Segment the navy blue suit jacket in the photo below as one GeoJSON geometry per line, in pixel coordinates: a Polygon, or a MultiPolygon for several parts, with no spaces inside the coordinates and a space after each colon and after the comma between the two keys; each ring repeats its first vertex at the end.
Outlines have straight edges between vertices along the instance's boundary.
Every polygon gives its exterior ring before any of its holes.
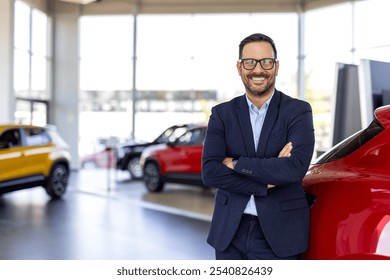
{"type": "Polygon", "coordinates": [[[281,257],[291,256],[304,252],[308,245],[309,221],[309,208],[302,187],[302,180],[306,173],[312,158],[314,146],[314,132],[311,106],[307,102],[292,98],[279,91],[275,90],[266,115],[257,150],[255,150],[248,106],[245,95],[240,96],[212,108],[212,112],[209,120],[202,158],[202,177],[204,184],[217,189],[213,216],[207,241],[212,246],[219,251],[224,251],[230,243],[239,225],[242,214],[251,195],[254,195],[258,215],[266,238],[275,254],[281,257]],[[278,158],[279,153],[287,142],[291,141],[293,146],[291,157],[278,158]],[[238,160],[233,171],[222,163],[225,157],[231,157],[238,160]],[[267,190],[267,184],[276,185],[271,189],[267,190]]]}

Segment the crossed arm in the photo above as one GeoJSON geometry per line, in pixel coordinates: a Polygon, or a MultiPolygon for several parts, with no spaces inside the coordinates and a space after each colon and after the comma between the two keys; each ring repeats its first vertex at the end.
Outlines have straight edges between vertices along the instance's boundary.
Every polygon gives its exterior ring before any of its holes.
{"type": "MultiPolygon", "coordinates": [[[[280,158],[283,157],[290,157],[293,147],[291,142],[288,142],[282,149],[279,153],[278,157],[280,158]]],[[[226,157],[223,161],[222,163],[231,169],[235,170],[234,169],[233,158],[229,157],[226,157]]],[[[268,184],[267,186],[267,190],[268,189],[275,187],[275,185],[272,185],[268,184]]]]}
{"type": "MultiPolygon", "coordinates": [[[[263,196],[267,196],[267,189],[275,185],[286,185],[299,182],[304,176],[310,163],[311,158],[314,146],[314,132],[310,105],[294,107],[295,110],[289,110],[288,120],[288,129],[286,137],[289,142],[274,157],[270,156],[261,158],[257,157],[239,156],[235,166],[233,166],[233,154],[227,152],[227,140],[231,144],[234,139],[227,137],[225,124],[219,112],[215,109],[212,112],[209,123],[202,158],[202,178],[205,185],[212,187],[239,193],[263,196]]],[[[237,132],[235,126],[229,126],[229,136],[237,132]]],[[[278,143],[272,143],[274,147],[278,143]]],[[[223,118],[230,118],[224,115],[223,118]]]]}
{"type": "MultiPolygon", "coordinates": [[[[288,142],[279,153],[278,157],[290,157],[293,147],[291,142],[288,142]]],[[[230,157],[226,157],[223,161],[223,165],[224,164],[228,167],[232,169],[234,169],[233,160],[234,159],[230,157]]]]}

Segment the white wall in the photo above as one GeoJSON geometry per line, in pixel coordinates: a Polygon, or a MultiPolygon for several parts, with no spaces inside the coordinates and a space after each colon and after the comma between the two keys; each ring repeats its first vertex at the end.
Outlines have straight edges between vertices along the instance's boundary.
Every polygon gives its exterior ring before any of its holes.
{"type": "Polygon", "coordinates": [[[53,56],[54,60],[53,75],[53,93],[51,105],[51,113],[50,118],[57,126],[59,132],[69,145],[72,156],[72,160],[71,165],[73,169],[78,168],[78,133],[79,129],[78,116],[79,67],[79,63],[78,59],[79,53],[79,40],[78,29],[79,11],[80,7],[76,5],[57,1],[54,6],[55,14],[53,18],[53,33],[54,51],[53,56]]]}

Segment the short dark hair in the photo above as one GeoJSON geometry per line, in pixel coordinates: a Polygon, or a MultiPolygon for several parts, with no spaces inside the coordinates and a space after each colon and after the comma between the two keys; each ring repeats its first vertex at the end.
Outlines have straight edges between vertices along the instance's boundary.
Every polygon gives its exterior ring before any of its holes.
{"type": "Polygon", "coordinates": [[[249,43],[252,42],[260,42],[264,41],[270,43],[273,49],[274,54],[274,58],[277,59],[277,52],[276,47],[274,42],[271,38],[266,35],[259,33],[255,33],[245,38],[240,42],[239,49],[239,59],[241,59],[244,46],[249,43]]]}

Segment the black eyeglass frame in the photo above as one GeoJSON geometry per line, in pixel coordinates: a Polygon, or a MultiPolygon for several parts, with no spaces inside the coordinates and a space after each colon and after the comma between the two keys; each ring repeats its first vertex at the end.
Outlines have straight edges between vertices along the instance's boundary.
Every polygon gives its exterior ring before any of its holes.
{"type": "Polygon", "coordinates": [[[261,67],[265,70],[269,70],[273,69],[275,65],[278,60],[273,58],[253,59],[255,58],[245,58],[243,59],[239,59],[240,64],[242,65],[244,69],[248,70],[252,70],[256,68],[257,64],[259,63],[261,67]],[[253,68],[246,68],[244,65],[244,61],[248,61],[246,60],[251,60],[256,62],[253,68]],[[265,68],[263,65],[263,63],[267,60],[271,60],[272,62],[272,66],[269,68],[265,68]]]}

